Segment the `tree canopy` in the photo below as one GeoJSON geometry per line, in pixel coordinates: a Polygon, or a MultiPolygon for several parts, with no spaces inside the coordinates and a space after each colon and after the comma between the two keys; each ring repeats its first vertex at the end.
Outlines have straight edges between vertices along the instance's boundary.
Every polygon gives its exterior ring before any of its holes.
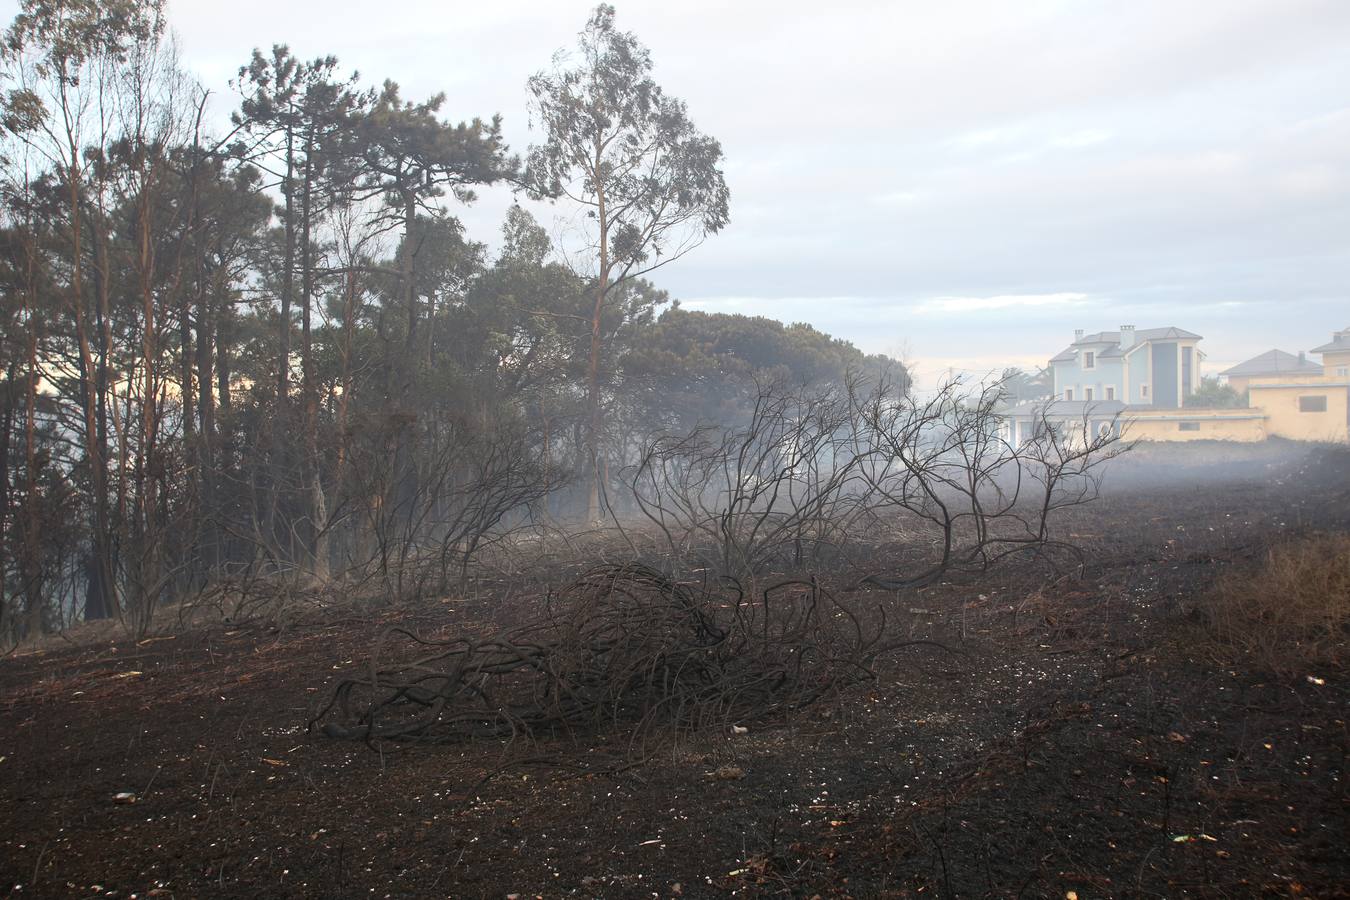
{"type": "Polygon", "coordinates": [[[160,0],[23,1],[0,55],[0,642],[81,617],[113,616],[142,632],[167,600],[253,574],[304,584],[374,583],[392,597],[444,590],[482,546],[522,522],[583,516],[646,436],[661,429],[738,419],[756,382],[831,383],[887,363],[805,325],[684,309],[656,283],[659,268],[723,228],[730,212],[719,143],[693,126],[685,106],[654,83],[652,58],[635,36],[617,29],[613,7],[597,7],[575,48],[527,83],[540,140],[520,161],[505,144],[499,115],[457,108],[447,94],[409,100],[392,80],[370,86],[330,55],[303,61],[280,42],[241,61],[229,132],[215,135],[203,124],[205,92],[174,56],[160,0]],[[580,245],[559,245],[523,206],[510,207],[498,237],[469,232],[457,213],[487,189],[555,199],[559,213],[580,217],[580,245]]]}

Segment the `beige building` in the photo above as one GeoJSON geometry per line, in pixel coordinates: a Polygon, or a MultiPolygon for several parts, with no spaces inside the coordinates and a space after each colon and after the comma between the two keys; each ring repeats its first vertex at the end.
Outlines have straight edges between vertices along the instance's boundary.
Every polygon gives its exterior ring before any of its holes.
{"type": "Polygon", "coordinates": [[[1199,381],[1199,336],[1173,328],[1149,330],[1149,341],[1177,343],[1182,349],[1183,365],[1159,369],[1153,361],[1155,350],[1148,348],[1149,365],[1140,367],[1148,380],[1130,377],[1128,361],[1122,368],[1126,386],[1109,391],[1085,386],[1087,370],[1098,371],[1105,360],[1118,356],[1125,360],[1142,355],[1137,342],[1118,340],[1134,330],[1124,326],[1121,331],[1087,336],[1079,332],[1073,345],[1050,361],[1056,375],[1055,395],[1047,400],[1024,404],[1006,412],[1005,436],[1015,445],[1033,437],[1045,425],[1075,436],[1113,431],[1131,440],[1168,441],[1211,440],[1253,442],[1273,437],[1312,442],[1350,442],[1350,328],[1335,333],[1332,341],[1309,351],[1323,359],[1320,365],[1306,354],[1272,350],[1220,373],[1245,398],[1245,405],[1237,408],[1207,408],[1196,405],[1191,395],[1199,381]],[[1145,404],[1133,396],[1136,383],[1162,385],[1161,373],[1177,383],[1166,394],[1156,389],[1145,404]],[[1069,379],[1060,379],[1061,367],[1069,379]]]}
{"type": "Polygon", "coordinates": [[[1320,379],[1323,374],[1322,366],[1308,359],[1304,353],[1295,355],[1276,348],[1219,373],[1227,379],[1227,384],[1239,393],[1246,393],[1251,381],[1278,379],[1288,381],[1301,381],[1309,378],[1320,379]]]}
{"type": "Polygon", "coordinates": [[[1246,394],[1247,408],[1260,412],[1263,418],[1262,428],[1265,435],[1310,441],[1350,442],[1350,327],[1334,333],[1332,342],[1314,348],[1310,353],[1321,356],[1321,364],[1315,363],[1304,353],[1294,354],[1273,350],[1231,368],[1222,373],[1233,388],[1246,394]]]}
{"type": "Polygon", "coordinates": [[[1321,355],[1323,368],[1328,375],[1345,380],[1350,380],[1350,327],[1335,333],[1331,342],[1315,348],[1310,352],[1321,355]]]}

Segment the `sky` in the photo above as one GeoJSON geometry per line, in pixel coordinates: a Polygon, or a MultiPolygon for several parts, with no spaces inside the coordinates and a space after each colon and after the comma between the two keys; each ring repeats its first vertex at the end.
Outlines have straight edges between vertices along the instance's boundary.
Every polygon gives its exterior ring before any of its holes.
{"type": "MultiPolygon", "coordinates": [[[[654,274],[654,280],[689,308],[747,313],[803,322],[913,365],[922,384],[952,369],[980,374],[1010,365],[1039,366],[1071,341],[1073,331],[1175,325],[1201,334],[1211,373],[1276,346],[1294,353],[1328,341],[1333,330],[1350,326],[1350,2],[1341,0],[1133,0],[1127,4],[1058,0],[793,3],[617,0],[617,22],[651,48],[658,84],[686,102],[694,123],[723,144],[732,222],[696,251],[654,274]]],[[[594,4],[562,0],[456,3],[439,0],[169,0],[186,65],[215,93],[214,113],[223,120],[235,102],[228,82],[253,49],[286,42],[302,58],[331,54],[372,83],[393,78],[411,100],[445,91],[445,114],[456,120],[501,113],[512,149],[523,152],[540,134],[530,129],[524,81],[574,40],[594,4]]],[[[513,196],[492,188],[459,214],[473,238],[492,242],[513,196]]],[[[546,226],[569,213],[542,205],[534,210],[546,226]]],[[[0,0],[7,21],[16,0],[0,0]]]]}

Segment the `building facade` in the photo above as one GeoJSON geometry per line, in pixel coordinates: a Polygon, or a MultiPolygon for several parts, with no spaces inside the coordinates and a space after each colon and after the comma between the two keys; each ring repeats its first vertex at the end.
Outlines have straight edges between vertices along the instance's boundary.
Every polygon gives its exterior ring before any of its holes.
{"type": "Polygon", "coordinates": [[[1054,395],[1050,400],[1023,404],[1005,412],[1005,436],[1016,447],[1048,426],[1079,440],[1111,431],[1133,440],[1178,441],[1210,440],[1259,441],[1272,437],[1321,442],[1350,442],[1350,327],[1334,334],[1332,341],[1310,351],[1323,357],[1320,366],[1306,355],[1272,350],[1221,373],[1235,390],[1245,394],[1246,405],[1238,408],[1204,408],[1192,399],[1201,382],[1204,355],[1198,346],[1201,336],[1175,327],[1140,329],[1122,325],[1117,331],[1088,334],[1078,330],[1072,343],[1049,361],[1054,377],[1054,395]]]}
{"type": "Polygon", "coordinates": [[[1350,380],[1350,328],[1346,328],[1334,333],[1332,342],[1314,348],[1311,352],[1322,356],[1322,367],[1327,375],[1341,379],[1350,380]]]}
{"type": "Polygon", "coordinates": [[[1140,329],[1124,324],[1116,331],[1087,334],[1077,330],[1073,343],[1050,360],[1055,383],[1055,399],[1070,402],[1117,401],[1125,405],[1172,409],[1182,407],[1200,383],[1203,355],[1197,346],[1201,336],[1175,327],[1140,329]]]}

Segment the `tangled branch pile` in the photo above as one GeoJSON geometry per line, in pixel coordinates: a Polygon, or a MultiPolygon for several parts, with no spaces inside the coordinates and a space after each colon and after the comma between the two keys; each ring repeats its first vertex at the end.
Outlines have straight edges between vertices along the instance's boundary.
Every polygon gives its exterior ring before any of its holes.
{"type": "Polygon", "coordinates": [[[442,742],[596,728],[610,724],[633,724],[639,733],[663,726],[693,729],[765,717],[803,707],[840,689],[871,677],[870,665],[878,655],[901,644],[883,645],[884,619],[868,624],[813,581],[786,581],[749,598],[734,581],[726,594],[691,588],[640,564],[596,567],[552,598],[541,621],[486,639],[425,640],[402,628],[390,632],[373,653],[368,674],[340,681],[329,704],[310,722],[330,737],[442,742]],[[386,667],[382,661],[391,636],[422,655],[386,667]]]}

